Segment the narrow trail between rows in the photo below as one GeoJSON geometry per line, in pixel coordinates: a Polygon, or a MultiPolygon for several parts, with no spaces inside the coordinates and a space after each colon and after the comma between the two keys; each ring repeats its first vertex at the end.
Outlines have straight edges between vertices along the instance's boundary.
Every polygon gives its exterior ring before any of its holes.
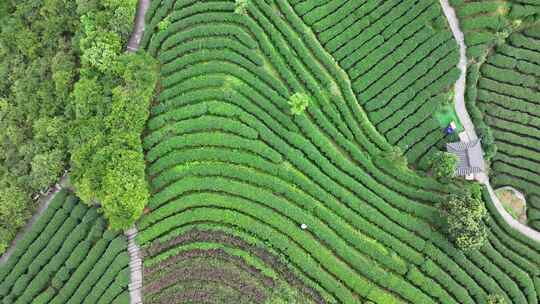
{"type": "MultiPolygon", "coordinates": [[[[458,67],[461,71],[461,74],[455,85],[455,108],[458,116],[465,130],[468,140],[471,141],[477,138],[474,126],[467,111],[464,97],[466,80],[467,68],[466,46],[464,40],[464,35],[459,26],[459,21],[456,15],[454,8],[450,6],[448,0],[440,0],[441,5],[455,39],[459,45],[460,57],[458,67]]],[[[496,195],[489,181],[489,177],[484,172],[475,176],[478,181],[487,187],[490,196],[497,210],[508,225],[514,229],[534,240],[540,243],[540,232],[537,231],[521,223],[512,217],[504,208],[502,204],[496,195]]],[[[482,155],[477,156],[483,158],[483,151],[481,151],[482,155]]]]}
{"type": "MultiPolygon", "coordinates": [[[[134,224],[134,227],[124,232],[128,240],[128,252],[130,259],[129,265],[130,269],[130,282],[128,286],[130,297],[130,304],[142,304],[142,261],[140,249],[135,240],[138,231],[134,224]]],[[[145,15],[150,5],[150,0],[139,0],[136,14],[134,22],[134,27],[126,48],[127,52],[134,52],[138,51],[144,33],[145,21],[145,15]]]]}

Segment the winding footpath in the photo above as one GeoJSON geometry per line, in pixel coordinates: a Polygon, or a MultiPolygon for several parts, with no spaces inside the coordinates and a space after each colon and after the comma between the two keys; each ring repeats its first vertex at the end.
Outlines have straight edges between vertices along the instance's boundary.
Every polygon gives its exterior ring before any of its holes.
{"type": "MultiPolygon", "coordinates": [[[[459,26],[459,22],[454,10],[450,5],[448,0],[440,0],[443,11],[447,19],[454,37],[459,46],[460,59],[457,67],[461,70],[461,74],[455,85],[455,108],[458,116],[465,130],[467,140],[471,141],[477,138],[473,123],[467,111],[464,98],[466,79],[467,67],[466,46],[464,40],[464,35],[459,26]]],[[[505,221],[509,226],[530,238],[540,243],[540,232],[537,231],[521,223],[515,219],[506,211],[496,195],[489,181],[489,177],[484,173],[474,175],[478,182],[484,184],[487,188],[491,198],[497,210],[505,221]]],[[[479,155],[482,159],[484,155],[479,155]]]]}
{"type": "Polygon", "coordinates": [[[48,207],[53,199],[57,193],[63,189],[68,188],[66,185],[67,179],[67,175],[64,175],[60,180],[54,187],[50,188],[48,192],[44,195],[39,198],[39,204],[38,208],[34,213],[23,229],[18,232],[15,238],[12,242],[10,246],[4,254],[0,258],[0,264],[4,264],[14,252],[16,245],[22,238],[32,227],[34,223],[38,220],[48,207]]]}
{"type": "MultiPolygon", "coordinates": [[[[128,252],[130,259],[129,265],[130,269],[130,283],[128,284],[128,288],[130,296],[130,304],[142,304],[142,286],[143,282],[142,261],[140,247],[136,244],[135,240],[138,231],[135,225],[132,228],[124,232],[128,240],[128,252]]],[[[134,52],[138,51],[144,33],[145,19],[145,15],[150,5],[150,0],[139,0],[132,33],[127,45],[126,50],[128,52],[134,52]]]]}

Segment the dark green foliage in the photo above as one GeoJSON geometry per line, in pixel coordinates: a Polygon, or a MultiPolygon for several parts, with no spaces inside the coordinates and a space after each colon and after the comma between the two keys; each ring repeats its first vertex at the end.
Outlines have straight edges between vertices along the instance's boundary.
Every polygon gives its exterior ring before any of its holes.
{"type": "MultiPolygon", "coordinates": [[[[154,60],[144,53],[118,55],[114,69],[101,74],[96,72],[97,77],[82,78],[75,87],[71,107],[74,114],[71,149],[72,172],[71,177],[79,195],[86,203],[101,202],[103,210],[113,229],[128,228],[140,216],[149,196],[145,178],[145,166],[140,137],[149,113],[149,105],[157,78],[157,73],[154,60]]],[[[89,69],[89,74],[94,70],[89,69]]]]}
{"type": "Polygon", "coordinates": [[[7,1],[2,1],[0,17],[0,126],[0,186],[2,190],[14,189],[19,194],[17,199],[9,204],[17,209],[8,219],[4,214],[0,214],[0,254],[16,231],[24,222],[32,208],[29,197],[34,193],[53,184],[59,177],[66,164],[67,150],[65,138],[66,122],[63,111],[75,80],[76,70],[75,46],[71,45],[79,22],[75,1],[49,1],[37,3],[33,1],[7,1]]]}
{"type": "Polygon", "coordinates": [[[430,164],[431,164],[431,168],[433,175],[437,178],[449,178],[453,177],[457,167],[459,160],[457,156],[451,153],[439,151],[433,155],[430,164]]]}
{"type": "Polygon", "coordinates": [[[458,248],[467,251],[477,250],[483,246],[487,240],[487,231],[484,223],[487,213],[484,203],[481,199],[470,195],[463,195],[461,196],[451,196],[447,202],[441,203],[439,208],[441,216],[445,219],[447,232],[458,248]]]}
{"type": "Polygon", "coordinates": [[[10,16],[0,15],[0,126],[0,186],[1,190],[16,189],[17,197],[9,206],[19,206],[8,221],[0,212],[0,254],[31,211],[29,196],[55,183],[67,165],[70,155],[75,185],[87,203],[92,199],[102,200],[106,216],[111,218],[111,227],[118,228],[127,227],[140,215],[148,195],[144,174],[144,166],[140,138],[148,112],[149,101],[156,81],[155,68],[151,58],[143,54],[125,55],[123,49],[131,32],[137,0],[89,1],[46,1],[38,4],[30,0],[2,2],[10,16]],[[120,187],[111,184],[125,185],[120,187]]]}

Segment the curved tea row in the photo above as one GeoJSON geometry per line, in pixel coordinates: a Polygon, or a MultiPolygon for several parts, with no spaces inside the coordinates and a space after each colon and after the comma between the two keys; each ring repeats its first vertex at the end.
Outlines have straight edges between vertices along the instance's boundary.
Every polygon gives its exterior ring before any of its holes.
{"type": "MultiPolygon", "coordinates": [[[[210,226],[217,230],[227,231],[251,243],[263,244],[286,261],[290,270],[308,289],[321,296],[325,302],[352,303],[368,300],[378,303],[475,303],[485,301],[488,294],[498,293],[515,303],[537,303],[536,283],[540,264],[540,245],[513,236],[502,230],[490,235],[490,243],[482,251],[464,255],[453,247],[439,230],[440,221],[434,205],[459,189],[456,185],[444,185],[406,169],[397,167],[386,158],[392,147],[372,124],[360,106],[348,75],[339,67],[287,1],[248,1],[246,15],[235,13],[235,2],[226,1],[154,1],[147,15],[147,32],[142,44],[162,62],[160,92],[155,102],[144,143],[153,195],[150,204],[151,212],[141,220],[138,241],[146,248],[159,248],[146,258],[146,268],[155,265],[151,260],[160,255],[167,259],[184,252],[185,244],[158,246],[189,233],[187,227],[210,226]],[[288,97],[299,92],[310,95],[310,104],[302,115],[291,115],[288,97]],[[159,23],[168,20],[171,24],[160,31],[159,23]],[[517,259],[515,250],[520,250],[521,259],[517,259]]],[[[191,245],[190,250],[225,247],[225,240],[221,244],[198,242],[191,245]]],[[[152,298],[159,302],[159,292],[169,292],[174,284],[154,287],[152,298]]],[[[249,264],[258,258],[237,247],[238,255],[249,264]]],[[[144,281],[146,288],[160,275],[144,281]]],[[[177,302],[189,301],[180,297],[177,302]]]]}
{"type": "Polygon", "coordinates": [[[511,185],[526,194],[527,202],[527,210],[528,224],[535,229],[540,229],[540,150],[538,146],[540,139],[540,104],[539,100],[540,58],[540,4],[536,1],[518,1],[498,2],[484,1],[466,2],[454,0],[465,34],[465,41],[468,47],[468,57],[472,58],[467,90],[469,106],[476,126],[480,126],[480,131],[485,134],[488,129],[492,139],[487,140],[492,147],[486,150],[497,150],[492,155],[492,183],[494,187],[511,185]]]}
{"type": "Polygon", "coordinates": [[[451,101],[448,93],[460,74],[456,66],[458,59],[457,46],[446,24],[446,20],[437,1],[424,0],[420,1],[360,1],[356,0],[312,1],[295,1],[294,7],[296,11],[314,31],[324,47],[351,78],[352,88],[360,103],[368,113],[369,118],[380,133],[384,135],[391,144],[399,146],[405,153],[411,164],[423,169],[427,168],[429,157],[433,152],[444,148],[444,144],[454,137],[445,137],[443,127],[434,114],[451,101]]]}
{"type": "Polygon", "coordinates": [[[121,234],[106,231],[106,222],[98,213],[96,208],[90,208],[63,189],[55,197],[47,209],[32,227],[30,231],[17,243],[17,247],[6,263],[0,266],[0,293],[1,303],[48,303],[53,304],[76,303],[129,303],[129,295],[127,291],[129,276],[127,242],[121,234]]]}

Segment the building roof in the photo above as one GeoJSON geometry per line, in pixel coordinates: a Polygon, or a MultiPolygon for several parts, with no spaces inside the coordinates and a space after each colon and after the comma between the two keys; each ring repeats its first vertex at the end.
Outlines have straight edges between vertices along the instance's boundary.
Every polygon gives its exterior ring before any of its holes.
{"type": "Polygon", "coordinates": [[[456,170],[455,175],[460,176],[464,176],[475,173],[479,173],[485,171],[485,164],[483,158],[480,139],[476,139],[476,140],[468,142],[459,141],[461,142],[448,143],[446,146],[449,153],[452,153],[459,157],[459,161],[458,166],[456,170]]]}

